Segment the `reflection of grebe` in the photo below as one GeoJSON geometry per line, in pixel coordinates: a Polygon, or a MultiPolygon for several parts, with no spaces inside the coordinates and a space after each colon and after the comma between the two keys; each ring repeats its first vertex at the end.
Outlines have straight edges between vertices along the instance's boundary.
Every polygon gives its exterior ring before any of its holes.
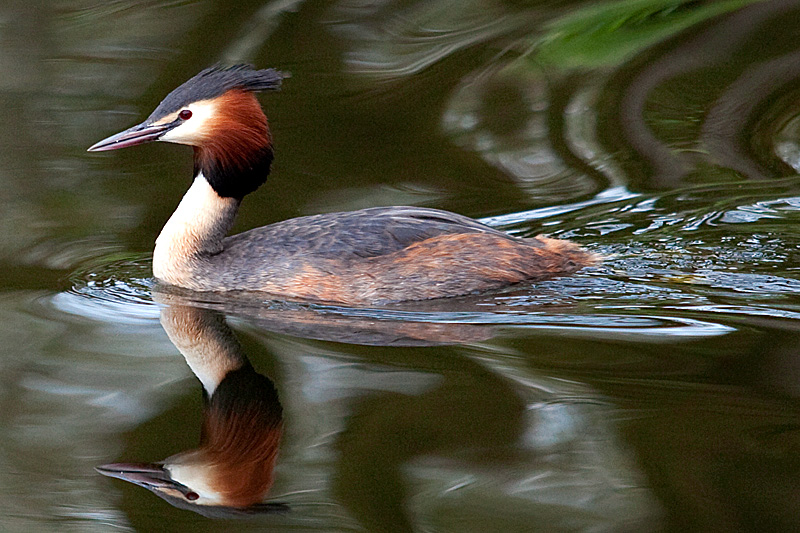
{"type": "Polygon", "coordinates": [[[571,242],[541,237],[518,239],[465,217],[440,210],[409,207],[378,208],[297,218],[226,237],[243,197],[265,182],[273,157],[272,140],[265,115],[252,92],[279,88],[283,74],[272,69],[254,70],[245,66],[206,69],[171,92],[143,123],[94,144],[89,151],[111,150],[157,140],[194,146],[195,181],[156,240],[153,263],[154,275],[163,282],[199,291],[249,290],[269,292],[280,296],[355,304],[385,301],[417,300],[462,295],[573,272],[595,261],[594,256],[571,242]]]}
{"type": "Polygon", "coordinates": [[[286,505],[262,502],[273,483],[273,473],[282,434],[282,411],[275,388],[270,380],[254,371],[222,316],[212,311],[186,307],[167,307],[162,310],[161,321],[171,340],[181,352],[192,370],[202,383],[207,401],[204,412],[200,448],[175,454],[159,463],[119,463],[103,465],[97,469],[102,474],[132,482],[149,489],[175,506],[186,508],[208,516],[231,516],[281,510],[286,505]]]}

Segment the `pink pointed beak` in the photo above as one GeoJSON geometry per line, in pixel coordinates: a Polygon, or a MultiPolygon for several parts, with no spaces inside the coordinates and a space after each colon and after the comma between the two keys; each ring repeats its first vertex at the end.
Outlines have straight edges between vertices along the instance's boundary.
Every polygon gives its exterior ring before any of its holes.
{"type": "Polygon", "coordinates": [[[112,463],[95,467],[95,470],[102,475],[127,481],[146,488],[165,487],[175,486],[169,475],[165,470],[162,465],[150,463],[112,463]]]}
{"type": "Polygon", "coordinates": [[[165,124],[139,124],[121,132],[100,141],[90,147],[87,151],[91,152],[108,151],[137,145],[157,140],[165,133],[177,125],[176,123],[167,123],[165,124]]]}

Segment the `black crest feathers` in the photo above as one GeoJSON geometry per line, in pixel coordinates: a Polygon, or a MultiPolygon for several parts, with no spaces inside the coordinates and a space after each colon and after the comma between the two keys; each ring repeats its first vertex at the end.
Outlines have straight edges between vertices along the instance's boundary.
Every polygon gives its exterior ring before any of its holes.
{"type": "Polygon", "coordinates": [[[282,80],[289,74],[273,69],[266,69],[258,70],[249,65],[241,64],[227,67],[216,65],[205,69],[170,92],[148,118],[147,123],[153,122],[180,109],[193,102],[215,98],[233,89],[239,89],[252,92],[280,89],[282,80]]]}

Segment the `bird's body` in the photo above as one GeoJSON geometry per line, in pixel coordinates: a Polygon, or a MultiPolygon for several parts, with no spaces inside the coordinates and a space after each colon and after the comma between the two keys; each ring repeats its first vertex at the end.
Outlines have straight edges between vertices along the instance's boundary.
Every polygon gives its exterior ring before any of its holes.
{"type": "Polygon", "coordinates": [[[295,218],[227,237],[242,199],[265,181],[272,158],[272,141],[264,114],[251,91],[276,88],[281,75],[271,70],[254,71],[243,67],[205,70],[171,93],[146,122],[94,145],[91,150],[108,150],[158,139],[195,146],[195,180],[156,241],[153,264],[155,278],[167,283],[198,291],[261,291],[283,297],[356,304],[449,297],[494,289],[528,280],[537,280],[572,273],[595,261],[595,256],[569,241],[540,237],[519,239],[463,216],[444,211],[414,207],[384,207],[295,218]]]}

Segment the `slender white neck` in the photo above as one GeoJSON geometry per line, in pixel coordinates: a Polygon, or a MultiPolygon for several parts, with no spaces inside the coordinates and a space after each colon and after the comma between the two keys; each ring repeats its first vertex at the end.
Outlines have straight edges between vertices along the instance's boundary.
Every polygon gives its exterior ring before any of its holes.
{"type": "Polygon", "coordinates": [[[161,309],[160,316],[161,323],[171,341],[182,354],[191,370],[201,382],[209,397],[214,394],[217,387],[227,374],[249,363],[238,341],[221,316],[207,310],[177,304],[173,304],[161,309]]]}
{"type": "Polygon", "coordinates": [[[233,225],[240,201],[236,199],[219,197],[201,173],[196,176],[193,183],[162,230],[156,241],[153,260],[153,270],[156,277],[171,284],[186,285],[180,281],[186,276],[186,267],[204,255],[211,255],[221,252],[223,248],[222,241],[233,225]]]}

